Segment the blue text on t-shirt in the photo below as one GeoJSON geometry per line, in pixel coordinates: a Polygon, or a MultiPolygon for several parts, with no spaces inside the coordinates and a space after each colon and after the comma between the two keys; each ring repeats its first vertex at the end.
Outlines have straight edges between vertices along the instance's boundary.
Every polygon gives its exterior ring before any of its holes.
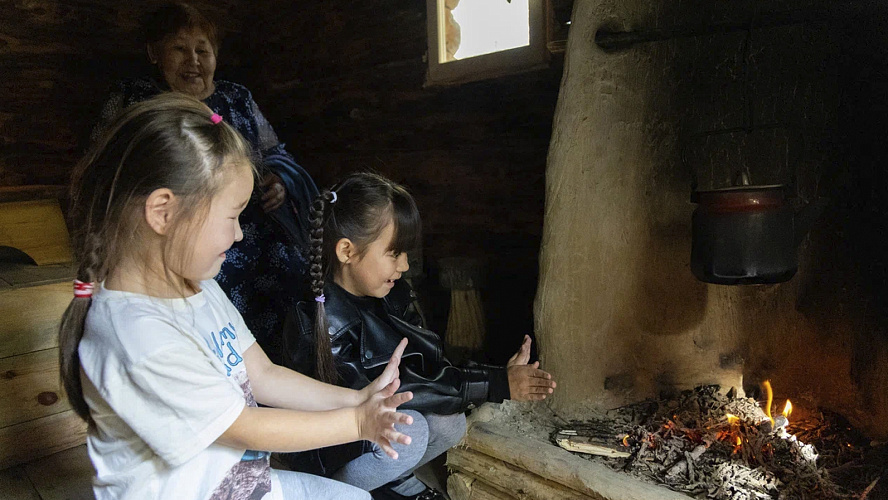
{"type": "Polygon", "coordinates": [[[232,369],[243,361],[242,357],[232,345],[231,340],[236,339],[236,329],[230,321],[227,326],[222,328],[218,333],[214,332],[210,332],[211,344],[209,339],[207,339],[208,346],[217,356],[223,363],[226,369],[226,375],[230,377],[232,369]],[[224,349],[228,351],[226,355],[224,349]]]}

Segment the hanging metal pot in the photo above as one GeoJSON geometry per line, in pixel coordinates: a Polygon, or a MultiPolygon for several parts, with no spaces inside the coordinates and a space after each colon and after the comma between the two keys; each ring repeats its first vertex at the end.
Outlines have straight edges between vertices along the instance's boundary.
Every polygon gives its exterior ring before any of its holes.
{"type": "Polygon", "coordinates": [[[822,198],[795,211],[787,199],[784,185],[746,186],[695,192],[691,200],[699,204],[693,213],[692,236],[691,270],[696,277],[704,282],[729,285],[748,284],[766,284],[784,282],[793,277],[797,270],[797,247],[826,205],[822,198]]]}

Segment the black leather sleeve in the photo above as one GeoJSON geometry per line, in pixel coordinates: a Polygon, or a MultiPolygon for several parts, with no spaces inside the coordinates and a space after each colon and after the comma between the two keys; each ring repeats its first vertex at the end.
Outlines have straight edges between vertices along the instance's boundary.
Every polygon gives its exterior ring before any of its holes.
{"type": "Polygon", "coordinates": [[[306,309],[310,306],[305,303],[299,303],[297,307],[290,309],[286,315],[283,328],[282,351],[282,365],[308,376],[313,376],[315,360],[315,343],[312,331],[313,327],[313,315],[306,309]]]}
{"type": "Polygon", "coordinates": [[[436,333],[417,327],[397,318],[390,318],[395,331],[383,336],[367,335],[368,325],[364,325],[365,334],[360,344],[364,353],[363,358],[369,362],[362,363],[369,382],[381,373],[384,365],[400,338],[408,337],[408,347],[402,359],[400,368],[401,390],[414,392],[414,399],[402,405],[402,408],[441,414],[451,414],[460,413],[488,401],[502,402],[503,384],[508,395],[508,384],[505,369],[500,367],[460,367],[452,365],[443,355],[443,343],[436,333]],[[368,360],[367,351],[374,355],[372,360],[368,360]]]}
{"type": "Polygon", "coordinates": [[[496,403],[500,403],[506,399],[510,399],[510,390],[508,380],[507,369],[504,367],[488,367],[489,373],[489,386],[488,401],[496,403]]]}

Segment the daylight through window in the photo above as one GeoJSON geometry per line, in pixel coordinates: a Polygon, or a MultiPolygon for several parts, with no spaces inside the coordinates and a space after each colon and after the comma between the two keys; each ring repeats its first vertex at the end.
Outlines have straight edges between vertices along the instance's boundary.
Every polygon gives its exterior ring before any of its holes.
{"type": "Polygon", "coordinates": [[[447,31],[449,35],[455,32],[458,39],[448,41],[449,48],[456,49],[447,57],[446,61],[457,60],[530,45],[529,9],[528,0],[460,0],[459,2],[447,1],[447,6],[457,4],[452,9],[448,9],[452,16],[447,16],[452,24],[447,31]]]}

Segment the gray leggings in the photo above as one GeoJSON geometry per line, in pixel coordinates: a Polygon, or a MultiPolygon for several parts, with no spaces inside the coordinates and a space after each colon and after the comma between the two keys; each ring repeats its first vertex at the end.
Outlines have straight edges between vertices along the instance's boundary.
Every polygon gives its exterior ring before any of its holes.
{"type": "Polygon", "coordinates": [[[282,470],[273,471],[281,482],[283,500],[371,500],[369,493],[365,491],[346,484],[329,479],[305,473],[282,470]]]}
{"type": "Polygon", "coordinates": [[[392,490],[403,495],[415,495],[424,490],[425,486],[412,474],[414,470],[440,455],[459,442],[466,430],[466,420],[464,414],[447,415],[423,414],[410,410],[402,411],[412,416],[414,421],[410,426],[395,426],[398,430],[410,436],[412,441],[410,445],[395,444],[393,448],[397,451],[399,456],[397,460],[392,459],[374,444],[372,451],[364,454],[348,463],[334,474],[333,479],[370,491],[398,479],[409,478],[392,490]]]}

